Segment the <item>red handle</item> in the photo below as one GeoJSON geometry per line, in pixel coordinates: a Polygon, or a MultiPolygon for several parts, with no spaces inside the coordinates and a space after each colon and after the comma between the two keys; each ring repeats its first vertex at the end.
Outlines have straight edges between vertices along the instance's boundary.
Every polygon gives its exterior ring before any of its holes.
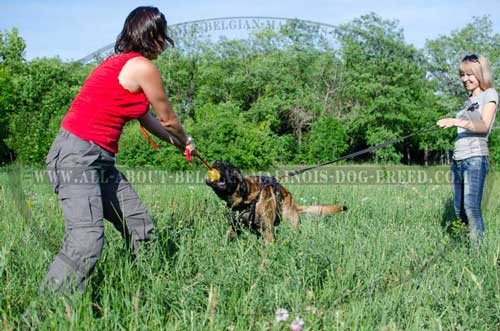
{"type": "Polygon", "coordinates": [[[192,156],[190,151],[186,146],[184,153],[187,162],[192,162],[192,156]]]}

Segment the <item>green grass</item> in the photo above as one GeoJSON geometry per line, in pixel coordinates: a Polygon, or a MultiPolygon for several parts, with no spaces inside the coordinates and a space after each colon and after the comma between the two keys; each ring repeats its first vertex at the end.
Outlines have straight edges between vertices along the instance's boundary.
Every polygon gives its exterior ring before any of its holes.
{"type": "Polygon", "coordinates": [[[276,235],[276,243],[267,248],[254,233],[244,232],[236,241],[226,241],[227,223],[222,202],[204,185],[134,185],[156,223],[156,237],[136,259],[126,251],[118,233],[108,224],[104,251],[85,294],[68,297],[56,295],[37,296],[36,292],[50,262],[59,249],[64,231],[63,219],[55,196],[48,185],[37,184],[12,170],[5,169],[0,175],[0,330],[22,329],[21,316],[28,305],[35,329],[85,330],[288,330],[292,320],[300,316],[305,322],[304,330],[500,330],[500,286],[497,260],[500,254],[500,229],[498,225],[500,208],[498,182],[486,200],[488,205],[484,213],[487,229],[486,238],[479,252],[469,250],[459,225],[444,229],[443,223],[453,221],[447,216],[451,189],[448,185],[294,185],[288,186],[300,204],[341,203],[349,207],[348,211],[328,217],[303,217],[300,230],[296,231],[282,223],[276,235]],[[275,312],[280,307],[291,311],[287,322],[275,322],[275,312]]]}

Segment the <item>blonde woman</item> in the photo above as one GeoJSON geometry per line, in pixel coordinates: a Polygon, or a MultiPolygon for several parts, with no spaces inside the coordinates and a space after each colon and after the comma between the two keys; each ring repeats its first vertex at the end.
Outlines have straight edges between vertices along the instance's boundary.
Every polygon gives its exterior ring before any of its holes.
{"type": "Polygon", "coordinates": [[[457,217],[467,223],[469,227],[471,242],[478,243],[483,239],[485,229],[481,209],[481,204],[484,184],[489,165],[488,137],[494,122],[498,101],[497,91],[492,86],[492,80],[488,62],[485,57],[472,54],[464,57],[460,64],[459,74],[464,87],[469,94],[463,109],[459,110],[455,118],[445,118],[438,121],[437,125],[442,128],[457,127],[458,134],[455,142],[451,169],[454,194],[454,208],[457,217]]]}

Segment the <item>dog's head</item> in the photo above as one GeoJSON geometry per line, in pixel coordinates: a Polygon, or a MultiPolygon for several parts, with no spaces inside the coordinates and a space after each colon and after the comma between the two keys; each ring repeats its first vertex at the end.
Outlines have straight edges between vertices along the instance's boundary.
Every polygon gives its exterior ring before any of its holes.
{"type": "Polygon", "coordinates": [[[212,168],[216,169],[220,175],[220,179],[213,181],[209,179],[206,180],[206,184],[212,188],[219,197],[225,200],[231,196],[236,192],[240,190],[241,185],[244,183],[244,179],[240,172],[238,168],[228,163],[218,160],[213,163],[212,168]]]}

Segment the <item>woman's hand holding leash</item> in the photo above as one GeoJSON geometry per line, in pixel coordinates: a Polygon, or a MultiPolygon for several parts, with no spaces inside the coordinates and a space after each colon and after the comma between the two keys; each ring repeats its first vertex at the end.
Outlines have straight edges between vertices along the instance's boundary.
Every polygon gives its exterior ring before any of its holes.
{"type": "Polygon", "coordinates": [[[198,156],[198,153],[196,149],[196,146],[193,141],[191,137],[188,136],[188,138],[186,141],[184,150],[184,154],[186,158],[187,161],[190,162],[192,161],[192,155],[198,156]]]}
{"type": "Polygon", "coordinates": [[[444,129],[450,128],[456,126],[457,119],[455,118],[444,118],[436,122],[436,125],[444,129]]]}

